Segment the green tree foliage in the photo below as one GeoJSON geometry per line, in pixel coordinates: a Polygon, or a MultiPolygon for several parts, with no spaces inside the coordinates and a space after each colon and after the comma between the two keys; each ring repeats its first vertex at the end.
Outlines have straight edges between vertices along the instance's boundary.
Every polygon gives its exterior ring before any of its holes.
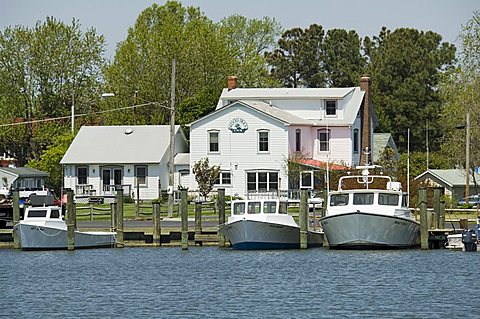
{"type": "Polygon", "coordinates": [[[456,127],[466,124],[466,114],[470,113],[470,159],[471,169],[480,166],[480,53],[477,48],[480,48],[480,12],[477,11],[467,23],[459,37],[462,40],[461,45],[461,53],[460,66],[453,72],[444,77],[440,92],[445,106],[441,116],[441,120],[445,133],[445,138],[442,147],[443,153],[450,159],[452,163],[460,167],[465,167],[466,163],[465,152],[466,144],[466,128],[459,129],[456,127]]]}
{"type": "Polygon", "coordinates": [[[63,176],[62,171],[62,166],[59,164],[67,150],[73,140],[73,136],[68,133],[62,135],[58,135],[53,143],[48,146],[39,159],[33,159],[29,161],[27,165],[49,173],[49,177],[47,178],[46,183],[50,188],[54,188],[57,194],[60,194],[63,176]]]}
{"type": "Polygon", "coordinates": [[[455,47],[449,43],[443,42],[440,35],[430,31],[425,32],[407,28],[401,28],[392,32],[384,27],[379,35],[372,38],[366,37],[364,41],[365,52],[369,62],[368,67],[368,73],[372,79],[372,97],[379,120],[381,131],[396,133],[397,141],[400,150],[406,150],[406,129],[411,128],[411,148],[418,151],[426,148],[425,128],[428,119],[430,131],[430,149],[438,149],[441,134],[439,116],[441,109],[441,103],[438,91],[439,80],[442,73],[452,67],[455,60],[455,47]]]}
{"type": "Polygon", "coordinates": [[[325,80],[325,74],[320,64],[322,57],[322,47],[324,32],[322,26],[314,24],[307,29],[295,28],[284,32],[278,42],[279,48],[267,54],[269,64],[271,65],[271,75],[275,78],[282,82],[285,87],[323,87],[325,80]]]}
{"type": "Polygon", "coordinates": [[[195,179],[198,185],[199,190],[202,196],[206,198],[211,191],[216,180],[219,176],[220,171],[220,167],[216,165],[210,166],[208,157],[195,162],[192,170],[195,175],[195,179]]]}
{"type": "Polygon", "coordinates": [[[270,87],[276,84],[268,74],[267,63],[265,53],[273,48],[277,37],[281,35],[282,29],[279,23],[273,18],[265,17],[261,19],[248,19],[239,15],[233,15],[220,21],[220,35],[225,38],[230,53],[235,58],[234,65],[231,75],[236,75],[239,80],[239,86],[244,87],[270,87]]]}
{"type": "MultiPolygon", "coordinates": [[[[94,99],[101,87],[102,69],[105,63],[102,56],[105,44],[103,36],[98,36],[93,28],[82,33],[78,20],[73,20],[71,26],[52,18],[47,18],[45,22],[38,21],[34,28],[29,29],[21,26],[7,27],[0,35],[0,120],[3,125],[28,121],[66,116],[70,114],[72,99],[76,101],[76,113],[84,113],[90,110],[94,99]]],[[[51,144],[55,136],[70,126],[64,122],[50,122],[46,124],[35,123],[28,125],[4,126],[0,133],[0,149],[17,158],[21,166],[31,159],[38,159],[47,146],[51,144]]]]}
{"type": "Polygon", "coordinates": [[[396,159],[395,158],[395,154],[394,150],[390,147],[386,147],[380,155],[379,159],[378,160],[375,164],[382,166],[384,172],[387,176],[396,177],[397,167],[398,164],[396,159]]]}

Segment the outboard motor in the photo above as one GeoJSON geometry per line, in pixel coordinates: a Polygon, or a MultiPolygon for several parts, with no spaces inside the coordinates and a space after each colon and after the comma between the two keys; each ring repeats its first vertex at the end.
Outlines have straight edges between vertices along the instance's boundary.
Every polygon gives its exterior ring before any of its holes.
{"type": "Polygon", "coordinates": [[[475,231],[476,230],[468,229],[464,229],[462,232],[462,243],[464,244],[465,250],[466,251],[477,251],[477,235],[475,231]]]}

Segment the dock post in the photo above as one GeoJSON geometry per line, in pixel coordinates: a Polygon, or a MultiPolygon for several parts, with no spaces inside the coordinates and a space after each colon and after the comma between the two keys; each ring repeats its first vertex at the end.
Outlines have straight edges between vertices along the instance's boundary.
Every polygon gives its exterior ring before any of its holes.
{"type": "Polygon", "coordinates": [[[427,210],[426,193],[426,189],[422,187],[422,188],[419,189],[419,195],[420,217],[420,229],[421,249],[424,250],[428,250],[429,247],[428,242],[428,229],[427,210]]]}
{"type": "Polygon", "coordinates": [[[113,202],[110,204],[111,212],[111,230],[115,231],[116,229],[116,204],[117,203],[113,202]]]}
{"type": "Polygon", "coordinates": [[[123,193],[123,189],[120,185],[116,189],[116,227],[116,242],[117,240],[116,247],[119,248],[123,248],[124,246],[124,222],[123,218],[124,214],[123,193]]]}
{"type": "MultiPolygon", "coordinates": [[[[325,187],[323,191],[323,195],[322,212],[322,217],[324,217],[326,216],[328,197],[328,189],[325,187]]],[[[326,237],[324,233],[323,240],[323,242],[322,246],[325,247],[329,247],[327,236],[326,237]]]]}
{"type": "Polygon", "coordinates": [[[158,247],[161,246],[161,216],[160,211],[161,213],[160,207],[160,203],[154,201],[153,206],[153,222],[154,226],[153,233],[153,244],[158,247]]]}
{"type": "Polygon", "coordinates": [[[307,190],[301,190],[300,202],[299,213],[300,238],[300,249],[307,249],[308,247],[308,198],[307,190]]]}
{"type": "Polygon", "coordinates": [[[445,200],[441,200],[440,203],[440,209],[439,220],[439,224],[438,228],[441,229],[445,229],[445,200]]]}
{"type": "MultiPolygon", "coordinates": [[[[225,189],[222,188],[218,189],[217,205],[219,217],[219,225],[223,225],[225,222],[225,189]]],[[[219,247],[225,247],[225,238],[224,234],[218,233],[219,247]]]]}
{"type": "Polygon", "coordinates": [[[196,201],[195,204],[195,234],[201,234],[202,232],[202,204],[200,201],[196,201]]]}
{"type": "MultiPolygon", "coordinates": [[[[13,224],[14,226],[18,224],[20,220],[20,216],[19,197],[19,191],[14,189],[13,194],[13,224]]],[[[20,241],[18,232],[13,227],[13,232],[14,248],[16,249],[20,249],[20,241]]]]}
{"type": "Polygon", "coordinates": [[[187,190],[183,188],[180,192],[180,197],[181,201],[180,204],[181,226],[181,244],[182,250],[188,250],[188,209],[187,194],[187,190]]]}
{"type": "Polygon", "coordinates": [[[67,247],[68,251],[73,251],[75,246],[75,239],[74,234],[75,228],[76,212],[75,207],[73,190],[68,188],[67,193],[67,247]]]}
{"type": "Polygon", "coordinates": [[[434,190],[434,207],[435,219],[434,217],[432,228],[437,229],[442,228],[438,225],[440,225],[440,213],[441,215],[440,209],[440,205],[442,190],[444,188],[439,187],[435,187],[434,190]]]}

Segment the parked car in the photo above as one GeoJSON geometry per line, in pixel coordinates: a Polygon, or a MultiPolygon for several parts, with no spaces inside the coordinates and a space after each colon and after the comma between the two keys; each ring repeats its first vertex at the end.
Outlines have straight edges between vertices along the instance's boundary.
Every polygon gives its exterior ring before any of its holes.
{"type": "MultiPolygon", "coordinates": [[[[478,194],[476,195],[469,196],[469,205],[473,205],[475,208],[480,202],[480,197],[478,194]]],[[[458,206],[462,206],[466,205],[466,198],[462,198],[458,203],[458,206]]]]}

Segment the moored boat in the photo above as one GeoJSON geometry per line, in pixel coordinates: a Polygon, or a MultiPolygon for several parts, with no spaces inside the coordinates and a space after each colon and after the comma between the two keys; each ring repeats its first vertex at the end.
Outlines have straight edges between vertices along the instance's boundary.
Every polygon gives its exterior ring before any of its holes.
{"type": "MultiPolygon", "coordinates": [[[[26,250],[31,250],[38,249],[42,250],[59,249],[67,249],[67,226],[65,222],[62,218],[61,207],[57,206],[38,206],[36,207],[26,207],[24,215],[24,219],[14,226],[14,229],[19,235],[21,249],[26,250]]],[[[75,248],[98,248],[113,247],[116,242],[116,232],[82,232],[75,230],[74,234],[75,248]]]]}
{"type": "Polygon", "coordinates": [[[407,205],[408,194],[403,192],[399,182],[392,182],[390,177],[381,175],[370,175],[368,170],[376,168],[373,166],[361,166],[357,168],[362,170],[362,175],[340,177],[338,190],[330,193],[328,197],[326,216],[320,219],[321,224],[330,247],[339,249],[343,248],[356,249],[407,248],[418,246],[420,242],[420,223],[416,221],[407,205]],[[361,186],[348,189],[349,180],[361,186]],[[384,187],[372,188],[375,182],[384,187]]]}
{"type": "MultiPolygon", "coordinates": [[[[283,249],[300,248],[300,228],[291,215],[287,214],[288,202],[276,199],[253,199],[251,200],[238,200],[232,201],[231,208],[231,213],[226,223],[220,226],[219,232],[225,235],[230,241],[233,249],[283,249]]],[[[323,245],[323,233],[315,231],[308,231],[308,247],[318,247],[323,245]]]]}

